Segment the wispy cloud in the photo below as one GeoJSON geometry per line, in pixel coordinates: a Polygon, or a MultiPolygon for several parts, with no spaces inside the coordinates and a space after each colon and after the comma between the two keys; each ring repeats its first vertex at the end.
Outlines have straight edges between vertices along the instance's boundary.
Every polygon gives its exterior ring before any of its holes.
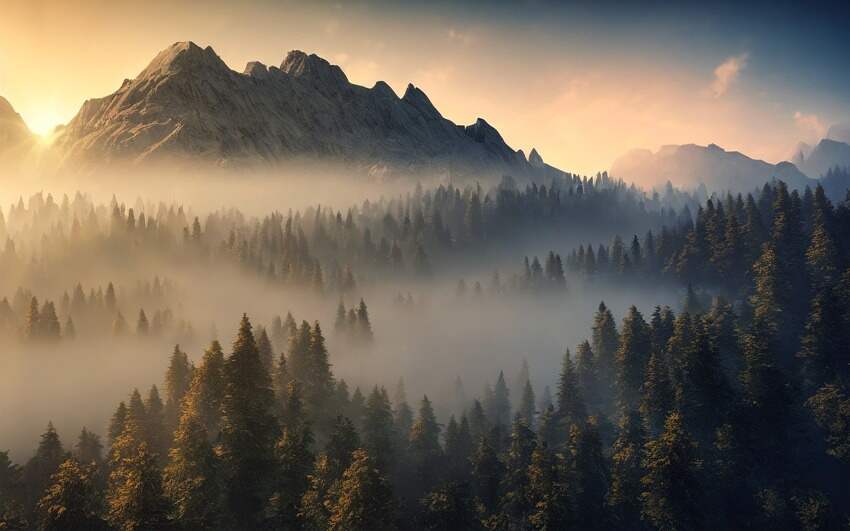
{"type": "Polygon", "coordinates": [[[818,115],[796,111],[793,116],[796,125],[807,137],[810,140],[816,141],[821,139],[827,134],[827,126],[818,115]]]}
{"type": "Polygon", "coordinates": [[[711,84],[708,88],[708,94],[714,98],[719,98],[723,96],[737,79],[747,65],[749,57],[749,53],[743,53],[738,55],[729,57],[714,69],[714,78],[711,84]]]}
{"type": "Polygon", "coordinates": [[[470,45],[474,42],[475,38],[471,32],[465,31],[461,31],[454,28],[450,28],[447,33],[448,40],[451,42],[460,44],[464,46],[470,45]]]}

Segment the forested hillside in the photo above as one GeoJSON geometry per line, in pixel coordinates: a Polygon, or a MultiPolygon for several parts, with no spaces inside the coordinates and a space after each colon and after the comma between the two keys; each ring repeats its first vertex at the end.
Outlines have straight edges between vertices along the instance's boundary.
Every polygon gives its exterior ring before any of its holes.
{"type": "MultiPolygon", "coordinates": [[[[404,382],[367,374],[353,387],[334,372],[338,357],[365,356],[380,339],[364,301],[337,302],[334,317],[297,323],[291,314],[258,328],[244,314],[231,343],[214,339],[190,357],[180,345],[173,347],[162,381],[128,390],[101,432],[88,425],[77,434],[61,433],[48,424],[31,458],[18,464],[0,452],[0,521],[6,529],[780,529],[834,529],[846,524],[850,408],[848,351],[850,323],[850,203],[832,205],[821,188],[798,195],[780,182],[765,186],[758,196],[710,198],[695,213],[634,210],[650,227],[643,239],[615,237],[611,246],[592,243],[562,256],[554,251],[525,259],[516,275],[453,284],[453,296],[479,305],[507,303],[518,292],[560,297],[609,282],[680,286],[682,307],[627,308],[620,322],[602,301],[581,338],[564,345],[559,372],[551,384],[534,384],[527,362],[513,379],[505,366],[481,394],[469,395],[458,376],[451,408],[440,414],[432,401],[443,389],[408,398],[404,382]],[[326,339],[329,330],[347,353],[329,351],[326,339]]],[[[436,273],[449,260],[522,229],[546,230],[575,225],[593,196],[577,199],[578,190],[501,190],[494,201],[477,191],[445,188],[342,213],[319,211],[249,221],[235,211],[210,214],[203,225],[180,210],[164,208],[148,219],[114,203],[107,230],[105,210],[77,198],[78,206],[41,206],[73,225],[67,250],[81,244],[133,251],[150,248],[179,260],[213,265],[226,258],[276,282],[297,282],[322,297],[359,292],[361,283],[390,282],[380,275],[419,276],[422,282],[448,281],[436,273]],[[86,226],[61,211],[90,212],[86,226]],[[406,250],[415,245],[410,271],[406,250]],[[405,269],[393,272],[394,255],[405,269]],[[338,259],[338,269],[319,266],[338,259]]],[[[182,288],[156,278],[130,290],[106,286],[86,296],[81,285],[54,301],[41,303],[24,287],[0,307],[9,331],[22,330],[16,340],[43,342],[73,339],[77,321],[110,322],[115,335],[120,308],[164,307],[150,319],[143,311],[125,333],[140,336],[159,330],[182,288]]],[[[18,205],[7,217],[11,261],[25,211],[18,205]]],[[[392,306],[397,313],[416,312],[418,303],[400,290],[392,306]]],[[[103,335],[107,330],[89,325],[90,334],[103,335]]]]}

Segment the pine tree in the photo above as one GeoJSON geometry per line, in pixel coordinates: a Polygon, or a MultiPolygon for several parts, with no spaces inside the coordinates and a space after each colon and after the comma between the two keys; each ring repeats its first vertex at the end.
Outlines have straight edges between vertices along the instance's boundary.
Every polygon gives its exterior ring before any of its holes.
{"type": "Polygon", "coordinates": [[[675,397],[670,378],[668,367],[660,353],[653,352],[648,363],[639,410],[647,429],[652,436],[660,434],[663,429],[666,419],[674,405],[675,397]]]}
{"type": "Polygon", "coordinates": [[[223,514],[223,502],[220,464],[209,441],[209,436],[201,419],[201,411],[197,408],[198,402],[186,401],[169,455],[169,461],[163,473],[164,492],[171,501],[173,509],[173,519],[182,527],[188,529],[209,529],[219,527],[223,514]]]}
{"type": "Polygon", "coordinates": [[[473,403],[468,415],[469,419],[470,429],[473,440],[477,443],[478,440],[489,432],[490,426],[482,405],[480,401],[476,399],[473,403]]]}
{"type": "Polygon", "coordinates": [[[599,381],[607,386],[599,391],[604,403],[604,410],[609,413],[613,411],[613,403],[611,399],[613,386],[617,372],[616,354],[619,347],[619,336],[613,316],[602,301],[595,316],[592,332],[592,350],[595,355],[599,381]]]}
{"type": "Polygon", "coordinates": [[[156,456],[149,451],[147,445],[140,437],[140,429],[128,426],[117,440],[110,463],[111,472],[109,481],[107,519],[112,527],[124,531],[140,531],[150,529],[160,529],[165,528],[169,509],[168,502],[163,493],[161,474],[156,462],[156,456]]]}
{"type": "Polygon", "coordinates": [[[66,459],[51,478],[51,484],[47,489],[38,504],[37,510],[39,529],[47,531],[94,531],[107,528],[101,516],[103,501],[98,486],[97,473],[95,464],[82,465],[74,459],[66,459]]]}
{"type": "Polygon", "coordinates": [[[531,463],[528,469],[528,489],[531,512],[528,518],[531,529],[538,530],[544,530],[567,529],[573,527],[575,514],[574,500],[566,483],[565,465],[560,455],[553,455],[545,445],[538,444],[532,454],[531,463]]]}
{"type": "Polygon", "coordinates": [[[500,488],[504,474],[504,466],[500,460],[488,437],[481,436],[472,458],[472,467],[473,489],[479,503],[483,506],[484,515],[492,515],[498,507],[500,488]]]}
{"type": "Polygon", "coordinates": [[[389,484],[367,451],[361,449],[354,452],[352,465],[345,471],[338,495],[332,506],[328,529],[334,531],[388,531],[396,529],[395,520],[396,504],[389,484]]]}
{"type": "Polygon", "coordinates": [[[430,402],[426,395],[421,403],[418,415],[410,431],[409,440],[411,455],[420,491],[427,491],[431,489],[436,481],[442,455],[442,450],[439,443],[440,429],[430,402]]]}
{"type": "Polygon", "coordinates": [[[357,309],[357,323],[358,329],[357,333],[359,340],[367,344],[373,342],[373,332],[369,317],[368,309],[363,299],[361,299],[357,309]]]}
{"type": "Polygon", "coordinates": [[[587,403],[589,410],[594,413],[601,412],[603,401],[601,395],[601,386],[598,377],[598,372],[596,366],[596,361],[589,342],[585,341],[578,345],[576,353],[577,362],[576,365],[576,373],[578,389],[587,403]]]}
{"type": "Polygon", "coordinates": [[[23,482],[26,487],[26,507],[31,508],[35,506],[44,491],[51,482],[51,477],[68,456],[63,448],[59,435],[50,421],[46,430],[41,436],[35,454],[26,464],[23,469],[23,482]]]}
{"type": "Polygon", "coordinates": [[[509,528],[520,528],[524,526],[532,509],[529,502],[529,484],[528,469],[531,463],[532,455],[535,448],[535,436],[521,420],[516,420],[513,424],[510,439],[510,444],[506,455],[505,472],[501,487],[502,495],[500,501],[500,522],[509,528]]]}
{"type": "Polygon", "coordinates": [[[392,410],[388,396],[385,389],[380,389],[376,386],[370,394],[366,405],[362,432],[364,447],[370,456],[374,456],[374,464],[384,473],[392,469],[395,464],[397,451],[395,443],[396,437],[394,431],[392,410]]]}
{"type": "Polygon", "coordinates": [[[307,531],[324,531],[328,528],[330,517],[330,508],[334,498],[338,497],[338,491],[341,475],[337,478],[333,477],[327,454],[320,454],[316,460],[312,472],[307,477],[308,487],[302,498],[298,516],[302,528],[307,531]]]}
{"type": "Polygon", "coordinates": [[[256,342],[261,361],[264,367],[269,374],[271,374],[274,354],[272,344],[267,332],[266,332],[265,328],[259,327],[256,342]]]}
{"type": "Polygon", "coordinates": [[[535,395],[530,381],[526,379],[524,386],[518,414],[529,429],[534,429],[536,408],[535,403],[535,395]]]}
{"type": "Polygon", "coordinates": [[[334,424],[329,437],[328,442],[325,447],[325,457],[327,461],[328,477],[334,480],[338,480],[342,478],[343,472],[351,465],[352,453],[361,446],[361,442],[360,437],[352,422],[346,417],[338,416],[334,424]]]}
{"type": "Polygon", "coordinates": [[[634,412],[629,412],[622,416],[620,424],[619,434],[612,447],[612,470],[611,483],[607,498],[607,503],[612,513],[616,527],[623,529],[641,529],[640,515],[641,480],[643,473],[641,459],[645,436],[640,417],[634,412]]]}
{"type": "Polygon", "coordinates": [[[123,431],[126,423],[128,412],[125,402],[122,401],[117,408],[110,420],[109,430],[108,428],[109,445],[112,446],[123,431]]]}
{"type": "Polygon", "coordinates": [[[558,442],[564,442],[571,425],[583,422],[587,414],[583,398],[580,392],[576,371],[568,349],[567,348],[563,361],[558,385],[556,413],[560,424],[558,442]]]}
{"type": "Polygon", "coordinates": [[[167,431],[164,422],[164,407],[157,388],[154,384],[150,390],[148,396],[145,401],[145,425],[144,429],[145,433],[146,441],[150,450],[157,455],[161,463],[166,460],[171,438],[171,433],[167,431]]]}
{"type": "Polygon", "coordinates": [[[179,419],[181,402],[190,387],[192,379],[192,367],[185,352],[180,349],[179,345],[175,345],[173,352],[171,356],[165,379],[166,394],[165,413],[165,421],[170,434],[176,429],[179,419]]]}
{"type": "Polygon", "coordinates": [[[470,485],[466,482],[459,482],[453,481],[442,485],[421,499],[424,514],[422,520],[424,529],[438,531],[449,529],[460,529],[474,531],[482,529],[480,522],[475,511],[470,485]]]}
{"type": "Polygon", "coordinates": [[[511,407],[509,390],[505,380],[503,371],[500,371],[493,393],[493,420],[496,425],[500,425],[506,427],[511,424],[511,407]]]}
{"type": "Polygon", "coordinates": [[[473,446],[473,440],[469,422],[466,415],[462,415],[460,423],[456,421],[454,415],[452,415],[447,425],[444,438],[446,461],[448,476],[461,481],[467,479],[470,472],[469,465],[469,460],[472,454],[473,446]]]}
{"type": "Polygon", "coordinates": [[[48,341],[59,341],[61,334],[61,326],[58,319],[53,302],[46,300],[40,313],[39,325],[41,332],[41,336],[48,341]]]}
{"type": "Polygon", "coordinates": [[[617,384],[620,407],[625,410],[633,410],[639,406],[641,388],[644,380],[646,366],[649,359],[651,347],[649,328],[642,316],[635,306],[631,306],[623,322],[620,344],[616,354],[617,368],[617,384]]]}
{"type": "Polygon", "coordinates": [[[148,336],[150,328],[148,320],[143,308],[139,312],[136,328],[137,335],[142,336],[148,336]]]}
{"type": "Polygon", "coordinates": [[[205,351],[200,366],[193,371],[193,378],[183,402],[183,409],[189,409],[194,412],[198,422],[202,425],[210,441],[216,440],[220,431],[221,417],[221,408],[225,393],[225,359],[220,343],[215,339],[205,351]]]}
{"type": "Polygon", "coordinates": [[[95,434],[83,427],[79,436],[77,444],[75,446],[74,456],[79,464],[86,465],[94,463],[99,468],[103,462],[103,457],[102,453],[103,447],[99,436],[95,434]]]}
{"type": "Polygon", "coordinates": [[[585,422],[571,425],[568,448],[571,458],[570,467],[571,479],[577,490],[576,502],[577,508],[576,520],[581,529],[606,529],[605,496],[608,491],[609,475],[597,426],[598,422],[596,417],[589,417],[585,422]]]}
{"type": "Polygon", "coordinates": [[[225,393],[222,405],[222,421],[219,452],[224,464],[224,472],[228,508],[237,522],[246,527],[251,527],[262,518],[262,509],[270,491],[275,462],[272,450],[279,431],[273,412],[274,396],[268,374],[262,365],[247,315],[243,315],[231,354],[225,362],[225,393]]]}
{"type": "Polygon", "coordinates": [[[302,499],[309,485],[307,478],[313,467],[313,456],[310,450],[313,440],[313,435],[306,421],[302,401],[297,383],[291,383],[288,390],[287,401],[284,410],[282,435],[275,445],[275,455],[277,463],[274,493],[271,498],[270,504],[273,526],[283,529],[294,529],[299,527],[300,523],[298,514],[302,499]]]}
{"type": "Polygon", "coordinates": [[[41,330],[41,320],[38,301],[36,297],[32,297],[30,301],[30,306],[25,318],[23,333],[25,339],[30,340],[36,340],[42,337],[41,330]]]}
{"type": "Polygon", "coordinates": [[[702,514],[701,493],[698,474],[700,466],[695,454],[695,446],[684,429],[682,418],[678,411],[674,411],[668,416],[663,433],[656,439],[647,442],[643,465],[645,473],[641,480],[643,490],[641,497],[643,518],[657,528],[666,529],[696,529],[702,526],[702,514]]]}

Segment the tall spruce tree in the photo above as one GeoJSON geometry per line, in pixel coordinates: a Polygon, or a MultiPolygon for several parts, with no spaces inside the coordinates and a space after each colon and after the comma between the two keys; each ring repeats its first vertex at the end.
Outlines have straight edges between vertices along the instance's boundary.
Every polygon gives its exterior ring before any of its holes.
{"type": "Polygon", "coordinates": [[[249,529],[260,524],[263,519],[264,504],[270,494],[275,464],[273,449],[279,430],[273,411],[274,405],[274,396],[268,374],[261,362],[248,317],[243,315],[231,354],[225,362],[225,393],[222,405],[222,419],[219,452],[223,461],[226,486],[227,506],[236,522],[242,527],[249,529]]]}
{"type": "Polygon", "coordinates": [[[332,505],[328,529],[334,531],[390,531],[397,528],[395,518],[397,506],[390,485],[366,450],[358,449],[353,454],[353,462],[345,472],[339,490],[339,495],[332,505]]]}
{"type": "Polygon", "coordinates": [[[657,438],[647,442],[643,464],[645,473],[641,480],[643,490],[641,497],[643,518],[656,528],[665,529],[701,529],[703,518],[702,494],[699,478],[699,462],[696,456],[695,445],[685,430],[682,418],[678,411],[673,411],[666,420],[664,432],[657,438]]]}

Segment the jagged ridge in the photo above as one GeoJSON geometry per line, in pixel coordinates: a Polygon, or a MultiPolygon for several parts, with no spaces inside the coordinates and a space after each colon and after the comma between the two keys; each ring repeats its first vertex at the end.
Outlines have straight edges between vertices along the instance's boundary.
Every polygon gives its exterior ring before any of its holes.
{"type": "Polygon", "coordinates": [[[142,161],[161,156],[193,156],[224,163],[256,159],[272,162],[298,157],[321,157],[355,162],[373,168],[440,171],[456,174],[488,172],[527,175],[555,170],[542,164],[529,164],[522,152],[511,149],[498,132],[481,118],[468,127],[458,126],[443,117],[420,88],[409,85],[400,99],[384,81],[369,89],[350,83],[342,69],[317,56],[299,51],[290,52],[278,68],[251,61],[241,74],[230,69],[209,46],[203,49],[190,42],[181,42],[161,51],[134,80],[126,80],[116,92],[104,98],[88,100],[55,142],[69,160],[125,160],[142,161]]]}

